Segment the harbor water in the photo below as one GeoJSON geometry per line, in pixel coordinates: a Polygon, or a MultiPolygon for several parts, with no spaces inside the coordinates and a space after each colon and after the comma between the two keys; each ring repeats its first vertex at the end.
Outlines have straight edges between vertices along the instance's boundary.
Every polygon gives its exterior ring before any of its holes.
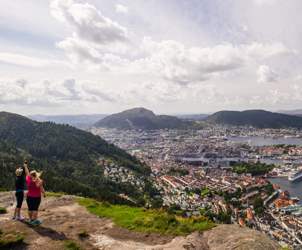
{"type": "Polygon", "coordinates": [[[300,200],[301,203],[302,199],[302,179],[298,180],[299,181],[292,182],[288,181],[287,177],[279,177],[275,178],[269,178],[269,180],[272,184],[276,184],[280,186],[281,189],[285,191],[285,190],[289,191],[290,195],[293,197],[298,197],[300,200]]]}
{"type": "Polygon", "coordinates": [[[228,137],[228,140],[234,142],[242,143],[246,143],[252,146],[261,146],[276,145],[280,144],[291,145],[295,145],[302,146],[302,139],[300,138],[284,138],[282,137],[278,138],[274,138],[259,136],[253,136],[249,137],[228,137]]]}

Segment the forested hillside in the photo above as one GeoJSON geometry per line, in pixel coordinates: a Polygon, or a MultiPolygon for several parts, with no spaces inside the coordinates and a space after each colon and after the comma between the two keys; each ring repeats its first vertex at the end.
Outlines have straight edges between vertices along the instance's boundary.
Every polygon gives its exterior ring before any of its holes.
{"type": "Polygon", "coordinates": [[[141,163],[135,158],[124,151],[108,143],[99,137],[67,125],[58,125],[53,123],[47,122],[42,123],[33,121],[22,116],[4,112],[0,112],[0,167],[1,171],[0,180],[0,187],[7,189],[13,188],[14,174],[14,170],[17,164],[21,164],[25,158],[29,159],[31,168],[44,171],[43,176],[46,184],[46,188],[53,191],[58,191],[109,200],[115,202],[122,202],[126,201],[118,194],[124,194],[140,204],[144,204],[143,198],[152,196],[156,192],[149,181],[150,168],[141,163]],[[110,179],[104,176],[104,169],[102,165],[102,160],[109,162],[115,166],[121,166],[130,171],[140,179],[142,180],[145,185],[143,190],[139,190],[130,183],[124,182],[125,183],[114,182],[110,179]]]}

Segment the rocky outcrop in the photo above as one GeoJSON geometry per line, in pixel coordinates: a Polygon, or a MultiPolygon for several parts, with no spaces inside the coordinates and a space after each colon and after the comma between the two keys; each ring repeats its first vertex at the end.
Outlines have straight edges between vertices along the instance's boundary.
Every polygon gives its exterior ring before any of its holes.
{"type": "Polygon", "coordinates": [[[209,231],[204,233],[202,237],[207,243],[210,250],[224,250],[228,249],[244,250],[275,250],[280,249],[280,246],[275,242],[270,239],[264,234],[254,230],[245,227],[241,227],[237,225],[219,225],[219,226],[209,231]]]}
{"type": "MultiPolygon", "coordinates": [[[[175,237],[133,232],[116,226],[108,219],[99,218],[89,213],[82,207],[78,204],[73,196],[50,197],[43,200],[41,210],[41,216],[43,223],[40,227],[34,228],[20,222],[15,222],[10,219],[12,214],[13,207],[11,205],[13,198],[12,193],[0,193],[0,207],[4,206],[8,208],[8,214],[0,215],[0,229],[6,232],[15,231],[24,234],[24,246],[17,249],[34,249],[53,250],[64,249],[64,244],[68,241],[74,242],[83,249],[88,250],[92,249],[113,250],[127,249],[128,250],[236,250],[275,250],[279,249],[278,245],[262,233],[235,225],[220,225],[209,231],[202,233],[195,232],[185,237],[175,237]],[[84,232],[88,237],[83,238],[79,237],[84,232]]],[[[24,209],[24,216],[26,212],[24,209]]]]}

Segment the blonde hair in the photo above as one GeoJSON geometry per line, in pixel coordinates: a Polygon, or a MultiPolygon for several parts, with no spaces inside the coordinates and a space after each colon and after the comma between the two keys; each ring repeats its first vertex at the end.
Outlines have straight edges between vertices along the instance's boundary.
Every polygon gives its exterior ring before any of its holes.
{"type": "Polygon", "coordinates": [[[20,167],[18,167],[15,172],[16,176],[18,177],[22,176],[23,172],[23,169],[20,167]]]}
{"type": "Polygon", "coordinates": [[[30,173],[30,176],[36,178],[40,178],[40,177],[42,174],[42,172],[37,172],[36,170],[32,170],[30,173]]]}

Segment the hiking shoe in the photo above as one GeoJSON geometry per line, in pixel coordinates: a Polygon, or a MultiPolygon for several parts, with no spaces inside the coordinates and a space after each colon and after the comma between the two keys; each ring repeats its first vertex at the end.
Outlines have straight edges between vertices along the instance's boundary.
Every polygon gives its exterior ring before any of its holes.
{"type": "Polygon", "coordinates": [[[15,221],[18,219],[15,217],[13,217],[12,220],[15,221]]]}
{"type": "Polygon", "coordinates": [[[29,220],[25,220],[25,224],[26,223],[29,225],[35,225],[33,224],[34,220],[27,219],[29,220]]]}
{"type": "Polygon", "coordinates": [[[22,216],[15,218],[15,220],[22,221],[24,221],[26,219],[22,216]]]}
{"type": "Polygon", "coordinates": [[[41,224],[41,221],[39,220],[33,220],[35,221],[31,221],[31,224],[35,226],[37,226],[41,224]]]}

